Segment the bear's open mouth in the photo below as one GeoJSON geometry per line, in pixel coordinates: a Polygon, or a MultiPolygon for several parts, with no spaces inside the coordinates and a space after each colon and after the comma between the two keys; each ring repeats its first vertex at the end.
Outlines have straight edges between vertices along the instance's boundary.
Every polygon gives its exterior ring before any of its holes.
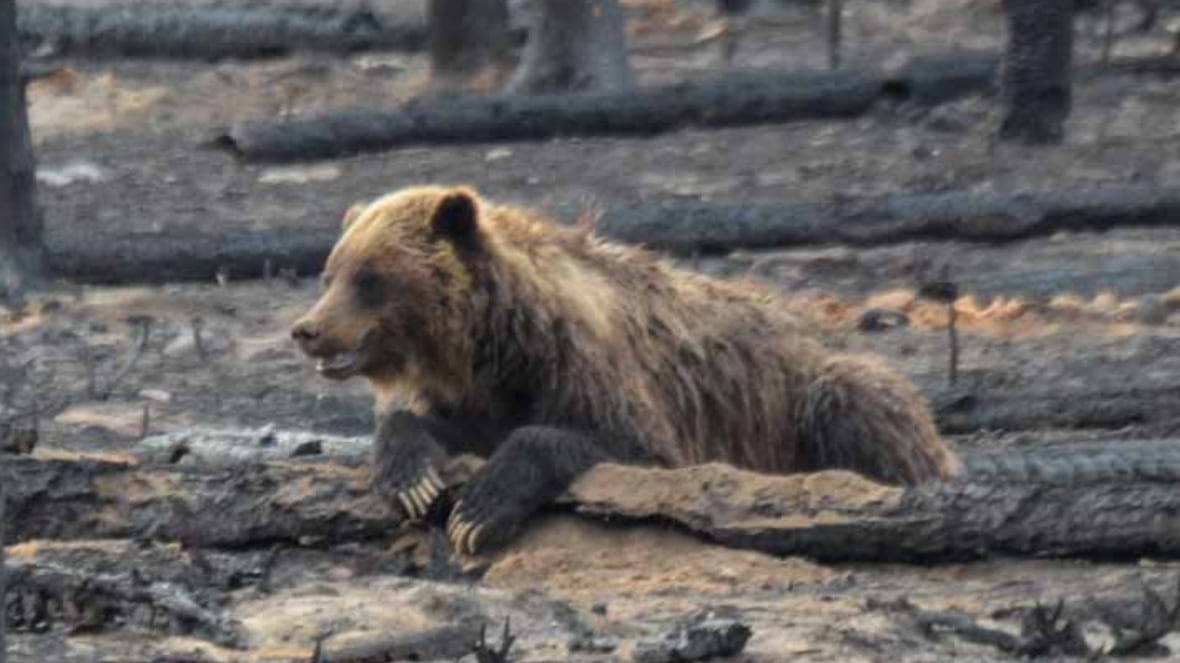
{"type": "Polygon", "coordinates": [[[359,364],[359,356],[357,352],[344,352],[323,357],[318,360],[316,366],[317,372],[326,377],[339,379],[350,376],[357,368],[359,364]]]}

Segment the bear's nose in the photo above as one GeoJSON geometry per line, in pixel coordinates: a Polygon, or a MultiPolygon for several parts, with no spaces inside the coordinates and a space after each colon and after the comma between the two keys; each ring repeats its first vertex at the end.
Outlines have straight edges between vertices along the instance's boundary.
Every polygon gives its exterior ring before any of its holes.
{"type": "Polygon", "coordinates": [[[291,328],[291,336],[294,340],[302,342],[309,342],[315,340],[319,335],[319,330],[313,322],[306,320],[300,320],[291,328]]]}

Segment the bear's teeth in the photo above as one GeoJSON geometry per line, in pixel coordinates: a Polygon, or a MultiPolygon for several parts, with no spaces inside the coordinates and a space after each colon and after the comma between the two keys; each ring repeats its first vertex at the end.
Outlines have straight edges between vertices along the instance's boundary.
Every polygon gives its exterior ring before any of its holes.
{"type": "Polygon", "coordinates": [[[340,370],[349,368],[356,362],[356,354],[351,352],[331,356],[331,357],[319,359],[316,367],[318,371],[333,370],[340,370]]]}

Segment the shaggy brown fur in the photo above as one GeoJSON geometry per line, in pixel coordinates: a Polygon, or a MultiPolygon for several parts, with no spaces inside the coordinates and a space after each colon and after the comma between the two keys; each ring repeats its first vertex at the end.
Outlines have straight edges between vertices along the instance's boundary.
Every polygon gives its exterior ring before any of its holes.
{"type": "MultiPolygon", "coordinates": [[[[334,377],[363,374],[371,381],[383,410],[401,398],[410,401],[412,412],[453,421],[483,422],[483,429],[507,432],[519,426],[547,426],[591,435],[610,457],[674,466],[719,461],[771,473],[846,467],[885,482],[911,483],[954,476],[960,463],[937,434],[924,401],[908,381],[876,359],[829,353],[773,295],[746,283],[725,282],[677,269],[650,253],[597,239],[587,226],[565,227],[528,211],[487,203],[471,190],[425,187],[401,191],[349,212],[344,232],[325,269],[326,293],[295,330],[309,354],[329,358],[329,369],[356,356],[354,366],[334,377]],[[629,439],[637,450],[609,439],[629,439]]],[[[489,432],[488,451],[504,440],[489,432]]]]}

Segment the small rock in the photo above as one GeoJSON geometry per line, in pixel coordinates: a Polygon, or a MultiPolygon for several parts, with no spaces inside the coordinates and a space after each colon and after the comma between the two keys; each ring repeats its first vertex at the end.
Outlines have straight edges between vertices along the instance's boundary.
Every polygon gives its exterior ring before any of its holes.
{"type": "Polygon", "coordinates": [[[668,663],[704,660],[719,657],[732,657],[742,652],[751,634],[751,628],[737,619],[716,617],[711,613],[700,613],[677,626],[674,631],[661,640],[637,643],[633,659],[639,663],[668,663]]]}
{"type": "Polygon", "coordinates": [[[861,316],[858,322],[858,329],[865,333],[882,332],[901,327],[907,327],[910,321],[906,313],[895,309],[872,308],[865,311],[861,316]]]}
{"type": "Polygon", "coordinates": [[[297,457],[313,455],[322,455],[323,451],[323,445],[321,440],[310,440],[299,444],[290,453],[290,457],[297,457]]]}
{"type": "Polygon", "coordinates": [[[278,167],[265,170],[258,178],[260,184],[303,184],[311,182],[323,182],[337,180],[342,173],[338,166],[330,165],[278,167]]]}
{"type": "Polygon", "coordinates": [[[499,147],[491,150],[486,153],[485,158],[485,162],[493,162],[511,157],[513,154],[513,150],[503,147],[499,147]]]}
{"type": "Polygon", "coordinates": [[[163,403],[171,402],[172,396],[170,392],[158,389],[143,389],[138,392],[139,396],[148,400],[163,403]]]}
{"type": "Polygon", "coordinates": [[[106,179],[106,173],[97,164],[81,161],[75,161],[64,165],[55,167],[45,166],[38,169],[36,175],[37,181],[51,187],[58,188],[79,182],[94,183],[101,182],[106,179]]]}
{"type": "Polygon", "coordinates": [[[176,358],[194,356],[198,357],[223,354],[228,351],[235,345],[228,331],[218,327],[200,326],[200,347],[197,346],[197,341],[192,328],[180,328],[172,339],[163,346],[162,353],[165,357],[176,358]]]}
{"type": "Polygon", "coordinates": [[[987,122],[988,107],[986,101],[973,97],[966,99],[939,105],[932,108],[926,116],[925,123],[928,128],[935,131],[946,133],[965,133],[973,128],[987,122]]]}

